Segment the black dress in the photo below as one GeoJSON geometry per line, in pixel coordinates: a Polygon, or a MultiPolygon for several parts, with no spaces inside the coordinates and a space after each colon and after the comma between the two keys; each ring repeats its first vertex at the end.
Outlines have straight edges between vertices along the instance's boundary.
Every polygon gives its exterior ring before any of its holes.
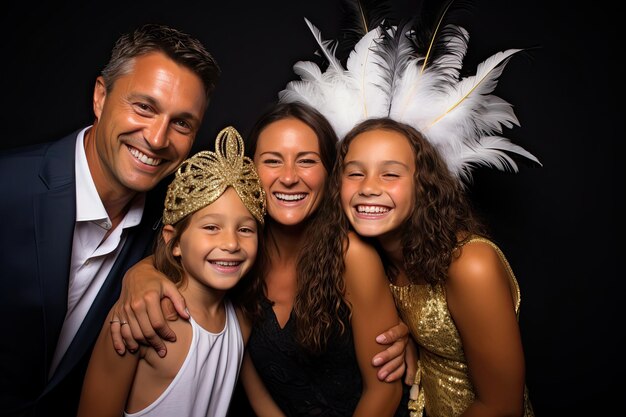
{"type": "MultiPolygon", "coordinates": [[[[342,335],[337,325],[324,353],[317,355],[308,354],[297,345],[294,338],[295,331],[293,317],[289,318],[284,328],[280,327],[269,300],[264,300],[262,304],[263,308],[263,318],[254,325],[247,347],[248,351],[258,373],[274,400],[288,417],[344,417],[352,415],[361,395],[362,387],[362,380],[356,357],[351,329],[349,326],[342,335]]],[[[396,416],[407,416],[406,394],[398,409],[396,416]]]]}

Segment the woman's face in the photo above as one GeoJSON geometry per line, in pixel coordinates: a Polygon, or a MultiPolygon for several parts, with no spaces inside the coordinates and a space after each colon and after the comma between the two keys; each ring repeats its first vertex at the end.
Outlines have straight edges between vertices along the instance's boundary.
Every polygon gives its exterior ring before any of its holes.
{"type": "Polygon", "coordinates": [[[399,133],[394,131],[376,129],[359,134],[352,140],[343,161],[343,173],[341,179],[341,203],[347,217],[357,233],[363,236],[376,237],[382,240],[388,239],[396,239],[401,227],[412,213],[414,197],[414,183],[413,178],[415,171],[414,153],[407,139],[399,133]]]}
{"type": "Polygon", "coordinates": [[[261,182],[267,194],[267,213],[277,223],[294,226],[299,224],[311,216],[318,207],[323,196],[326,180],[328,174],[322,163],[318,138],[313,130],[307,125],[298,119],[288,118],[271,123],[261,132],[258,138],[254,159],[261,182]]]}

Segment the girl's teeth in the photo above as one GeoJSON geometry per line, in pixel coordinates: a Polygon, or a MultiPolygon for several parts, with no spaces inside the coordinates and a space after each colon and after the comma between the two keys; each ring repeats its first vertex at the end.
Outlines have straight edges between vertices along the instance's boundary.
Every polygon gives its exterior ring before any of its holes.
{"type": "Polygon", "coordinates": [[[237,266],[239,263],[240,262],[234,261],[227,262],[225,261],[216,261],[215,264],[222,266],[237,266]]]}
{"type": "Polygon", "coordinates": [[[379,206],[357,206],[357,211],[361,213],[382,213],[387,212],[390,210],[388,208],[379,206]]]}

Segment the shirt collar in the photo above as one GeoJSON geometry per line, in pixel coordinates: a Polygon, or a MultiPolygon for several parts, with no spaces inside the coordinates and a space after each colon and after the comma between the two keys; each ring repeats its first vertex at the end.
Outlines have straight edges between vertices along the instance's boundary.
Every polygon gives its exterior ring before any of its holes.
{"type": "MultiPolygon", "coordinates": [[[[75,152],[76,204],[76,222],[93,222],[106,229],[111,228],[111,222],[100,198],[90,172],[85,152],[84,143],[84,134],[92,126],[88,126],[80,132],[77,137],[75,152]]],[[[122,228],[135,226],[140,223],[143,213],[145,202],[145,193],[138,193],[131,201],[129,209],[122,222],[122,228]]]]}

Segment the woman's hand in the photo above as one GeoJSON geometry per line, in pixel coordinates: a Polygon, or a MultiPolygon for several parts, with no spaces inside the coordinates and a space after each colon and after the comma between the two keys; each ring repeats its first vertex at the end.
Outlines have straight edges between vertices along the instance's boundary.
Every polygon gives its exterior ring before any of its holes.
{"type": "Polygon", "coordinates": [[[389,345],[385,350],[375,355],[372,361],[373,366],[380,368],[377,374],[380,381],[392,382],[402,378],[406,371],[412,370],[414,376],[415,370],[415,363],[405,364],[405,353],[409,338],[409,330],[405,323],[400,320],[399,324],[393,327],[376,337],[376,341],[380,344],[389,345]]]}

